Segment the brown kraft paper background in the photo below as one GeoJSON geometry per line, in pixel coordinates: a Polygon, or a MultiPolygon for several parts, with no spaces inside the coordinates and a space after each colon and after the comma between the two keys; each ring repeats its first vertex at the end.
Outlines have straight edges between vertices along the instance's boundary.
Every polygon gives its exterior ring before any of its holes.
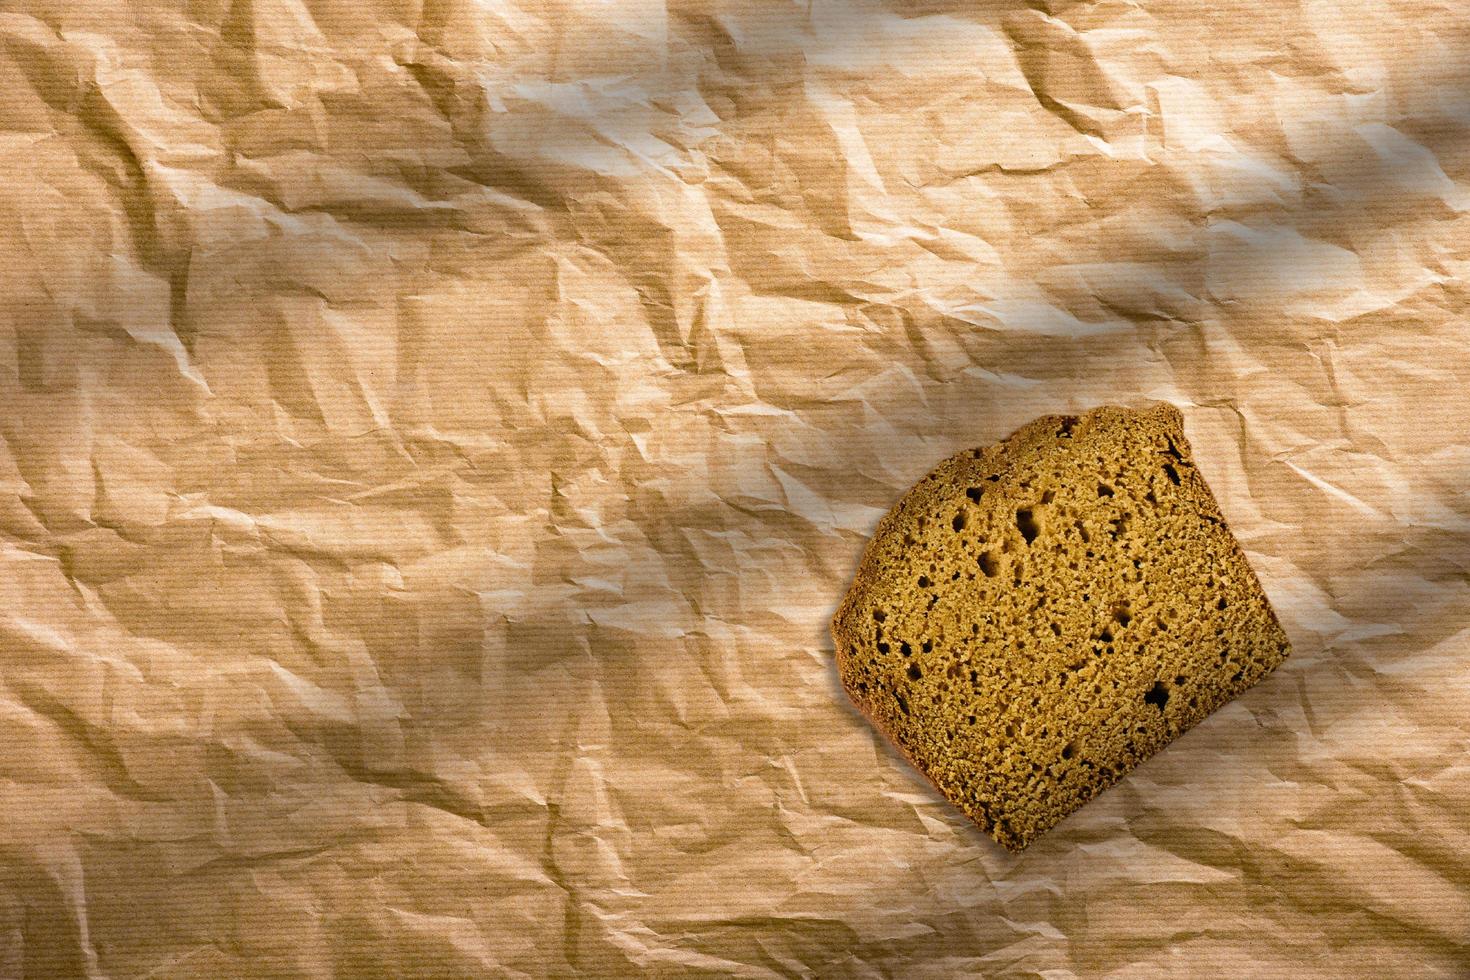
{"type": "Polygon", "coordinates": [[[390,976],[1463,977],[1470,972],[1470,54],[1470,15],[1460,3],[1130,2],[493,3],[476,0],[12,0],[0,9],[0,977],[121,978],[390,976]],[[1043,413],[1154,399],[1179,404],[1197,457],[1296,646],[1292,660],[1018,856],[1002,853],[879,740],[838,689],[826,624],[880,515],[933,464],[1043,413]]]}

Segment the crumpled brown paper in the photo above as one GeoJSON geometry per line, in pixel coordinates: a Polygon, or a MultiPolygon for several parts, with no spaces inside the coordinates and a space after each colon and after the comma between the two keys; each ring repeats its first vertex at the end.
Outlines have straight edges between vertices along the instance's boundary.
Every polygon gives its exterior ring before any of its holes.
{"type": "Polygon", "coordinates": [[[1453,4],[1280,2],[503,3],[486,0],[20,0],[0,6],[0,398],[0,977],[926,976],[1465,976],[1470,970],[1470,347],[1470,14],[1453,4]],[[936,461],[1046,412],[1160,398],[1182,406],[1196,454],[1296,645],[1288,664],[1017,857],[983,837],[877,738],[839,692],[826,624],[881,513],[936,461]]]}

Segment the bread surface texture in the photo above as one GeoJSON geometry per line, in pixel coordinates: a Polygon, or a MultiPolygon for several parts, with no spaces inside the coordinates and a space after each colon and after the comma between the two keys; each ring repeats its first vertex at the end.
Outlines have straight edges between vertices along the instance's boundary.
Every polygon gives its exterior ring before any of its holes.
{"type": "Polygon", "coordinates": [[[839,675],[856,705],[945,796],[1004,847],[1019,850],[1277,666],[1289,653],[1288,639],[1192,458],[1178,409],[1160,402],[1138,410],[1105,405],[1082,415],[1044,415],[995,445],[953,455],[911,489],[880,523],[832,624],[839,675]]]}

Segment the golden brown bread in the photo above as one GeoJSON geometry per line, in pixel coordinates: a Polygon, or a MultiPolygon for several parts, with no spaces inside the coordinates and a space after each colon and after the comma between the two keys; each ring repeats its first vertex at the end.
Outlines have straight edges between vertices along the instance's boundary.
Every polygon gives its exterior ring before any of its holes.
{"type": "Polygon", "coordinates": [[[1019,850],[1142,761],[1262,678],[1290,653],[1287,637],[1192,459],[1177,408],[1160,403],[1139,411],[1105,405],[1080,416],[1045,415],[993,446],[956,454],[918,483],[880,523],[832,625],[840,677],[853,701],[951,801],[1006,848],[1019,850]]]}

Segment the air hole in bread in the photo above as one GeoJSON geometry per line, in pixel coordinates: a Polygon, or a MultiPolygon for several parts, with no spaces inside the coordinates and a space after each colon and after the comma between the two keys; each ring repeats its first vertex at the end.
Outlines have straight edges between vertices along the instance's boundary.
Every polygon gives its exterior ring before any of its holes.
{"type": "Polygon", "coordinates": [[[981,488],[975,487],[969,487],[966,491],[967,498],[973,503],[979,503],[983,492],[981,488]]]}
{"type": "Polygon", "coordinates": [[[917,663],[910,663],[907,669],[907,675],[910,680],[916,681],[921,679],[922,673],[917,663]]]}
{"type": "Polygon", "coordinates": [[[1161,712],[1164,708],[1169,698],[1169,691],[1167,685],[1161,681],[1154,683],[1144,697],[1145,703],[1151,704],[1157,707],[1161,712]]]}
{"type": "Polygon", "coordinates": [[[999,563],[997,558],[991,553],[987,551],[980,554],[977,559],[977,563],[984,574],[988,577],[994,577],[998,574],[999,568],[999,563]]]}
{"type": "Polygon", "coordinates": [[[1114,488],[1106,483],[1099,483],[1097,486],[1097,495],[1100,497],[1110,497],[1114,496],[1114,488]]]}
{"type": "Polygon", "coordinates": [[[1024,508],[1017,511],[1016,516],[1017,527],[1026,543],[1030,545],[1040,533],[1040,527],[1030,508],[1024,508]]]}
{"type": "Polygon", "coordinates": [[[1061,753],[1061,758],[1065,760],[1070,760],[1077,754],[1079,747],[1076,741],[1074,740],[1064,746],[1061,753]]]}
{"type": "Polygon", "coordinates": [[[1180,485],[1181,481],[1179,474],[1173,465],[1166,463],[1163,467],[1165,474],[1174,485],[1180,485]]]}
{"type": "Polygon", "coordinates": [[[967,521],[965,513],[962,511],[956,513],[952,521],[953,529],[957,532],[961,531],[965,528],[967,521]]]}
{"type": "Polygon", "coordinates": [[[872,617],[876,622],[881,623],[885,622],[887,617],[885,611],[876,609],[872,611],[872,617]]]}

